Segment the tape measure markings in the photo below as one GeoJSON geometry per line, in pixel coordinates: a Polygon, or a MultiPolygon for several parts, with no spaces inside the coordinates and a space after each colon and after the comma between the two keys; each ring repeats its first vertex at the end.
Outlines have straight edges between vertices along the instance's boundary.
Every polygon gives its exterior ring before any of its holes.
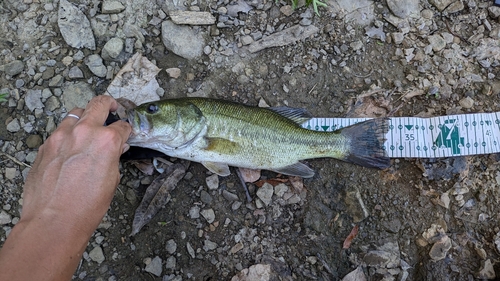
{"type": "MultiPolygon", "coordinates": [[[[426,118],[412,117],[393,117],[389,119],[389,128],[384,145],[389,157],[421,157],[430,158],[493,153],[500,152],[500,112],[490,113],[464,114],[426,118]]],[[[304,128],[321,131],[334,131],[369,119],[371,118],[314,118],[303,124],[304,128]]]]}

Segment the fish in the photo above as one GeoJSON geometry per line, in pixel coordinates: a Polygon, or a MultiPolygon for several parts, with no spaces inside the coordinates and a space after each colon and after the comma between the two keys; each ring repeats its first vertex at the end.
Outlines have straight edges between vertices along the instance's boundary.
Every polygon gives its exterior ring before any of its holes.
{"type": "Polygon", "coordinates": [[[221,176],[229,176],[231,166],[252,169],[268,170],[287,175],[309,178],[314,176],[314,170],[300,161],[317,158],[334,158],[366,167],[384,169],[390,166],[390,160],[383,147],[388,127],[388,118],[375,118],[331,132],[314,131],[301,127],[303,123],[311,119],[312,115],[305,109],[300,108],[280,107],[261,108],[228,101],[208,98],[178,98],[146,103],[127,110],[127,116],[132,128],[132,132],[128,140],[128,145],[152,149],[170,156],[200,163],[212,172],[221,176]]]}

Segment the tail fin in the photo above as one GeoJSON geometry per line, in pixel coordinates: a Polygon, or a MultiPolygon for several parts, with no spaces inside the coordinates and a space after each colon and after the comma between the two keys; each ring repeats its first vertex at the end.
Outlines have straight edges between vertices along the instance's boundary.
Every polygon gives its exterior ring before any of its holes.
{"type": "Polygon", "coordinates": [[[341,134],[347,137],[350,141],[350,147],[348,156],[345,157],[344,160],[350,162],[366,167],[384,169],[390,166],[390,160],[386,153],[385,149],[383,147],[385,140],[385,136],[388,131],[388,118],[377,118],[369,120],[341,129],[341,134]]]}

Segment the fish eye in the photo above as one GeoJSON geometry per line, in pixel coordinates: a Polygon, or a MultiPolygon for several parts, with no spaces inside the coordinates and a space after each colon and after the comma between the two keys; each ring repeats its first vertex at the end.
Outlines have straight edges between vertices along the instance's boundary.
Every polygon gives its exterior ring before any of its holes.
{"type": "Polygon", "coordinates": [[[146,107],[148,108],[146,108],[148,113],[153,114],[157,112],[158,110],[158,106],[155,104],[151,104],[146,107]]]}

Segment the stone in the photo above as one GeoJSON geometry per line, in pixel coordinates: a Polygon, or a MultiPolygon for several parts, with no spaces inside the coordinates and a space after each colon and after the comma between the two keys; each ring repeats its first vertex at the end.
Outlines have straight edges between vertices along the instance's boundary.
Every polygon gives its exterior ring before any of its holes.
{"type": "Polygon", "coordinates": [[[209,190],[215,190],[219,188],[219,176],[216,174],[214,174],[206,178],[206,183],[209,190]]]}
{"type": "Polygon", "coordinates": [[[62,101],[64,106],[68,111],[76,107],[85,108],[88,103],[95,95],[95,94],[91,86],[85,82],[68,82],[63,86],[62,101]]]}
{"type": "Polygon", "coordinates": [[[61,104],[59,100],[56,96],[50,96],[45,103],[45,110],[49,112],[51,112],[59,108],[61,104]]]}
{"type": "Polygon", "coordinates": [[[257,265],[253,265],[248,268],[241,270],[241,272],[231,278],[231,281],[248,281],[259,280],[264,281],[271,280],[271,265],[267,264],[255,264],[257,265]]]}
{"type": "Polygon", "coordinates": [[[214,209],[205,209],[200,212],[203,217],[205,218],[208,223],[213,223],[215,220],[215,214],[213,210],[214,209]]]}
{"type": "Polygon", "coordinates": [[[469,109],[473,107],[474,105],[474,100],[470,97],[466,97],[462,99],[459,102],[460,106],[464,108],[469,109]]]}
{"type": "Polygon", "coordinates": [[[361,195],[358,190],[354,189],[350,190],[348,190],[347,189],[345,198],[346,210],[353,219],[355,223],[359,222],[363,220],[369,216],[369,213],[362,199],[361,195]]]}
{"type": "Polygon", "coordinates": [[[175,79],[179,78],[181,74],[181,70],[178,68],[169,68],[165,70],[169,76],[170,77],[175,79]]]}
{"type": "Polygon", "coordinates": [[[19,131],[21,128],[20,124],[17,118],[14,119],[8,123],[6,127],[7,131],[14,133],[19,131]]]}
{"type": "Polygon", "coordinates": [[[0,225],[3,225],[11,223],[12,219],[11,215],[6,212],[7,211],[2,210],[0,213],[0,225]]]}
{"type": "Polygon", "coordinates": [[[176,244],[175,240],[171,239],[166,242],[166,249],[169,254],[173,254],[176,252],[177,246],[177,242],[176,244]]]}
{"type": "Polygon", "coordinates": [[[42,143],[42,137],[41,139],[40,135],[31,135],[26,139],[26,143],[29,148],[38,148],[42,143]]]}
{"type": "Polygon", "coordinates": [[[492,263],[490,259],[487,259],[482,265],[481,269],[480,270],[477,275],[477,279],[478,278],[482,280],[486,279],[487,280],[491,280],[496,278],[496,274],[492,263]]]}
{"type": "Polygon", "coordinates": [[[15,60],[11,62],[4,65],[0,66],[0,71],[2,71],[6,74],[10,76],[14,76],[22,72],[24,68],[24,64],[22,61],[18,60],[15,60]]]}
{"type": "Polygon", "coordinates": [[[452,246],[451,240],[447,235],[443,234],[441,235],[443,235],[440,239],[440,240],[435,243],[434,244],[431,249],[429,253],[429,257],[430,256],[432,260],[437,261],[444,259],[451,248],[452,246]]]}
{"type": "Polygon", "coordinates": [[[239,200],[238,196],[235,194],[228,191],[224,189],[222,193],[223,196],[226,200],[231,201],[235,201],[239,200]]]}
{"type": "Polygon", "coordinates": [[[289,15],[293,14],[294,9],[293,9],[291,5],[285,5],[280,8],[280,12],[286,16],[291,16],[289,15]]]}
{"type": "Polygon", "coordinates": [[[245,45],[249,45],[254,42],[253,38],[249,35],[246,35],[241,37],[241,41],[242,45],[247,46],[245,45]]]}
{"type": "Polygon", "coordinates": [[[99,246],[97,246],[91,250],[89,254],[90,259],[98,263],[102,263],[105,259],[102,248],[99,246]]]}
{"type": "Polygon", "coordinates": [[[199,58],[203,53],[203,49],[205,45],[206,47],[205,39],[202,32],[198,32],[191,27],[187,26],[179,26],[172,22],[167,20],[162,23],[162,41],[166,48],[171,51],[175,54],[184,58],[188,59],[192,59],[199,58]]]}
{"type": "Polygon", "coordinates": [[[272,199],[272,196],[274,192],[274,189],[272,185],[268,183],[264,183],[263,186],[258,189],[256,195],[257,193],[258,198],[267,206],[271,203],[272,199]]]}
{"type": "Polygon", "coordinates": [[[104,65],[103,62],[102,58],[98,55],[97,54],[93,54],[93,55],[88,56],[85,62],[85,63],[89,68],[92,73],[97,76],[102,78],[106,77],[107,69],[104,65]]]}
{"type": "Polygon", "coordinates": [[[436,7],[440,12],[444,10],[447,7],[453,2],[457,0],[429,0],[429,3],[436,7]]]}
{"type": "Polygon", "coordinates": [[[42,96],[42,90],[39,89],[37,90],[30,89],[26,94],[25,99],[25,104],[32,113],[35,109],[40,109],[44,107],[44,106],[41,100],[42,96]]]}
{"type": "Polygon", "coordinates": [[[500,17],[500,7],[496,6],[491,6],[489,7],[488,8],[488,12],[489,14],[492,18],[496,18],[500,17]]]}
{"type": "Polygon", "coordinates": [[[180,25],[211,25],[215,23],[216,19],[210,12],[187,11],[176,10],[168,13],[173,23],[180,25]]]}
{"type": "Polygon", "coordinates": [[[415,17],[415,18],[419,17],[419,10],[420,12],[419,4],[419,0],[387,0],[387,4],[392,13],[397,16],[401,18],[415,17]]]}
{"type": "Polygon", "coordinates": [[[291,27],[275,33],[256,41],[249,45],[249,52],[254,53],[267,48],[283,46],[288,45],[293,43],[307,38],[319,32],[319,28],[313,25],[306,26],[296,25],[291,27]]]}
{"type": "Polygon", "coordinates": [[[102,50],[102,58],[107,59],[113,59],[117,58],[122,51],[124,47],[124,41],[119,38],[115,37],[111,39],[104,45],[104,46],[102,50]]]}
{"type": "Polygon", "coordinates": [[[440,51],[446,47],[446,42],[442,36],[440,35],[432,35],[427,38],[432,47],[433,51],[436,52],[440,51]]]}
{"type": "Polygon", "coordinates": [[[77,66],[73,66],[69,71],[68,73],[68,77],[72,79],[75,79],[84,78],[84,75],[81,69],[77,66]]]}
{"type": "MultiPolygon", "coordinates": [[[[16,173],[17,169],[15,168],[11,168],[7,167],[6,169],[5,167],[5,178],[9,180],[14,180],[16,176],[16,173]]],[[[1,220],[1,217],[0,219],[1,220]]],[[[1,222],[0,223],[1,225],[1,222]]]]}
{"type": "Polygon", "coordinates": [[[333,13],[335,14],[339,14],[341,13],[346,16],[342,19],[346,22],[355,22],[357,25],[364,26],[368,25],[373,22],[375,17],[374,8],[374,1],[370,0],[358,0],[354,1],[350,0],[337,0],[335,1],[329,2],[329,6],[331,2],[333,13]]]}
{"type": "Polygon", "coordinates": [[[58,19],[57,24],[58,22],[59,29],[63,38],[67,44],[74,48],[87,48],[93,50],[96,48],[95,41],[91,26],[89,21],[83,12],[67,0],[61,0],[59,4],[58,19]]]}
{"type": "Polygon", "coordinates": [[[217,243],[214,242],[207,239],[204,242],[204,244],[203,249],[208,252],[209,251],[213,250],[217,248],[217,243]]]}
{"type": "Polygon", "coordinates": [[[203,189],[200,193],[200,200],[204,203],[208,205],[210,205],[212,203],[213,199],[211,195],[207,192],[204,190],[203,189]]]}
{"type": "Polygon", "coordinates": [[[158,256],[156,256],[146,264],[145,271],[157,276],[161,276],[162,270],[162,259],[158,256]]]}
{"type": "Polygon", "coordinates": [[[122,3],[121,3],[118,1],[104,1],[102,5],[102,7],[101,12],[104,14],[110,14],[119,13],[126,9],[125,8],[122,3]]]}
{"type": "Polygon", "coordinates": [[[190,218],[195,219],[199,218],[200,214],[200,207],[198,206],[194,206],[190,208],[189,212],[189,216],[190,218]]]}
{"type": "Polygon", "coordinates": [[[166,261],[165,268],[168,269],[172,270],[175,269],[176,265],[176,258],[173,256],[169,256],[166,261]]]}

